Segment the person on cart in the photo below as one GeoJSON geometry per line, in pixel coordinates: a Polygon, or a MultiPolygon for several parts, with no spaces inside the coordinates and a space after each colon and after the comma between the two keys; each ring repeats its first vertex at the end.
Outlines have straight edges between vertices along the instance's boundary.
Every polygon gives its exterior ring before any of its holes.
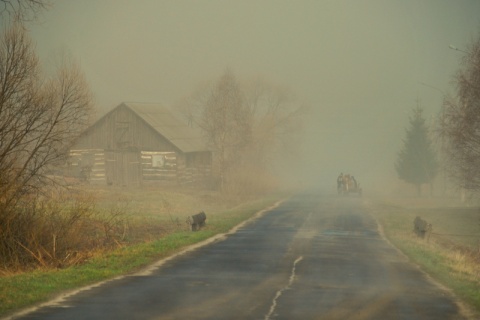
{"type": "Polygon", "coordinates": [[[354,176],[351,176],[351,181],[352,179],[354,189],[356,190],[358,187],[357,181],[356,180],[354,176]]]}
{"type": "Polygon", "coordinates": [[[337,189],[338,193],[340,193],[343,187],[344,179],[343,173],[339,173],[341,174],[337,177],[337,189]]]}

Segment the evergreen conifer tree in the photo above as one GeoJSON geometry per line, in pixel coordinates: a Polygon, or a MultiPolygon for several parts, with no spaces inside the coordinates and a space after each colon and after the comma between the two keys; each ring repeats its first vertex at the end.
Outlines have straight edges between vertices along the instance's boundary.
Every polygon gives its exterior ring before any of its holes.
{"type": "Polygon", "coordinates": [[[438,171],[438,164],[431,140],[428,135],[428,129],[426,125],[425,120],[422,114],[423,109],[418,107],[413,110],[413,115],[410,119],[410,126],[406,132],[406,136],[403,141],[404,143],[403,147],[399,153],[395,166],[399,178],[408,183],[415,185],[419,196],[421,195],[421,185],[427,183],[431,185],[438,171]]]}

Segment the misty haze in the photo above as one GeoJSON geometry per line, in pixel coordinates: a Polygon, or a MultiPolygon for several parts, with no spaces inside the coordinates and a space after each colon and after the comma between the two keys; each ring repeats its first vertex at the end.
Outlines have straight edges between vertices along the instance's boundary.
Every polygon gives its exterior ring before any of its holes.
{"type": "Polygon", "coordinates": [[[480,1],[414,0],[222,1],[0,0],[0,318],[16,319],[480,319],[480,138],[480,1]]]}

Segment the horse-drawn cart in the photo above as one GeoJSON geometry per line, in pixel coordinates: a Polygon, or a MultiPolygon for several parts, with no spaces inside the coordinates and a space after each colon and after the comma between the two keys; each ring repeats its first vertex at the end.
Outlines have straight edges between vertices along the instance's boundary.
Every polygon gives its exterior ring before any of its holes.
{"type": "Polygon", "coordinates": [[[337,180],[337,190],[339,195],[347,195],[351,193],[355,193],[361,196],[362,194],[362,187],[361,189],[360,185],[361,184],[356,181],[355,177],[349,174],[345,174],[341,173],[337,180]]]}

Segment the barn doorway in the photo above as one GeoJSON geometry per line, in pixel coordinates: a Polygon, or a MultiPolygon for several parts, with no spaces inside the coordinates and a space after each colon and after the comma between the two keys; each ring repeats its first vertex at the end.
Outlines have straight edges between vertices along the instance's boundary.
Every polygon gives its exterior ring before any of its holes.
{"type": "Polygon", "coordinates": [[[140,153],[135,151],[119,150],[121,151],[112,151],[106,152],[106,174],[107,184],[126,187],[133,186],[139,186],[141,183],[141,168],[140,153]]]}

